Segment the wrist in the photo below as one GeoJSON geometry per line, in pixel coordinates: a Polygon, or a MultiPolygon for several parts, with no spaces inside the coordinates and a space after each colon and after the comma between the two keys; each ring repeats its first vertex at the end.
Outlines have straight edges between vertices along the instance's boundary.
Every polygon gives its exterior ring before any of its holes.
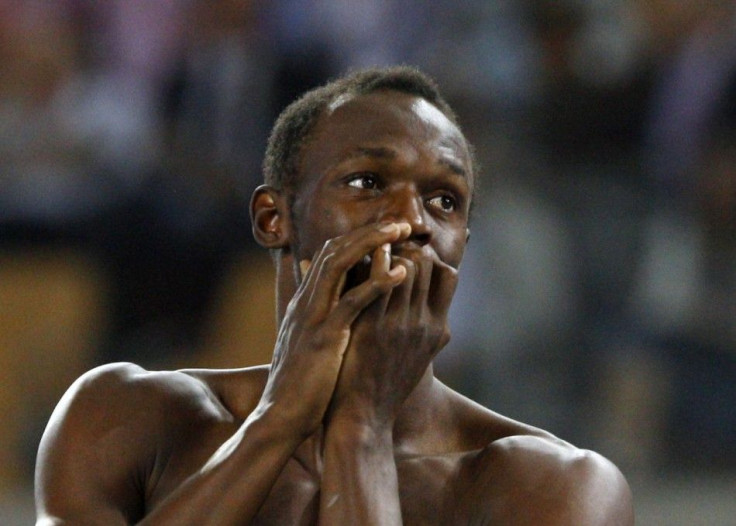
{"type": "Polygon", "coordinates": [[[365,410],[351,410],[344,409],[333,411],[325,422],[327,434],[338,437],[352,443],[376,444],[383,442],[392,442],[393,430],[393,420],[381,417],[374,412],[365,410]]]}
{"type": "Polygon", "coordinates": [[[291,444],[296,447],[313,434],[315,430],[308,426],[302,425],[302,420],[292,415],[287,411],[283,411],[278,408],[276,404],[262,404],[258,405],[246,420],[246,425],[257,428],[260,435],[267,436],[269,440],[278,441],[287,444],[291,444]]]}
{"type": "Polygon", "coordinates": [[[330,421],[334,419],[343,422],[348,423],[352,422],[361,425],[366,425],[376,427],[381,427],[385,426],[392,428],[396,416],[391,404],[387,403],[380,403],[370,397],[360,395],[352,392],[351,395],[333,399],[332,403],[326,416],[326,420],[330,421]]]}

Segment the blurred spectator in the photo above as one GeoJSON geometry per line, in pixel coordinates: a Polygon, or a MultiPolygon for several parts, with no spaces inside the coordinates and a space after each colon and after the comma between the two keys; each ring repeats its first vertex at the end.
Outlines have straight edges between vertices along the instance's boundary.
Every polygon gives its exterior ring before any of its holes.
{"type": "MultiPolygon", "coordinates": [[[[485,163],[484,175],[491,187],[483,198],[487,217],[475,217],[469,250],[480,244],[479,258],[468,257],[459,290],[474,308],[460,310],[454,336],[464,348],[484,349],[489,372],[485,378],[476,369],[468,374],[484,399],[498,407],[499,396],[507,412],[562,432],[584,444],[594,439],[581,424],[602,409],[595,395],[605,376],[606,357],[631,337],[627,305],[634,282],[644,208],[642,179],[638,161],[650,82],[637,28],[630,25],[632,14],[626,2],[596,3],[531,1],[516,19],[515,38],[508,37],[507,43],[525,42],[527,50],[523,55],[498,51],[500,57],[527,57],[519,65],[517,99],[489,84],[487,101],[498,93],[507,97],[501,109],[514,109],[514,119],[504,122],[502,117],[475,124],[498,130],[485,136],[479,147],[493,154],[485,163]],[[517,389],[521,383],[536,393],[532,400],[517,389]],[[490,320],[471,329],[465,320],[490,320]],[[487,332],[476,330],[485,325],[487,332]]],[[[508,17],[514,12],[503,2],[494,5],[496,14],[508,17]]],[[[484,30],[499,39],[498,27],[487,23],[484,30]]]]}
{"type": "MultiPolygon", "coordinates": [[[[633,16],[627,3],[606,3],[553,2],[541,1],[533,13],[543,55],[544,85],[540,105],[534,112],[538,119],[536,130],[547,173],[537,182],[560,215],[568,238],[574,297],[572,331],[562,345],[559,360],[568,365],[562,380],[566,387],[567,401],[577,422],[582,422],[601,412],[598,390],[608,379],[606,368],[609,359],[636,338],[629,319],[629,303],[635,280],[645,208],[645,187],[638,162],[650,88],[650,78],[638,35],[627,22],[633,16]]],[[[579,426],[573,427],[581,430],[580,441],[591,440],[579,426]]]]}
{"type": "Polygon", "coordinates": [[[116,190],[114,180],[94,173],[99,143],[94,133],[95,123],[85,118],[86,82],[77,39],[62,3],[48,9],[36,2],[4,2],[0,7],[0,62],[3,72],[0,85],[0,242],[23,241],[38,238],[47,241],[57,236],[79,236],[78,225],[112,199],[116,190]]]}
{"type": "Polygon", "coordinates": [[[217,292],[223,286],[222,277],[239,254],[252,248],[248,211],[249,194],[260,180],[260,162],[271,120],[274,64],[268,41],[260,29],[256,3],[227,0],[212,2],[191,2],[184,18],[190,31],[166,71],[155,94],[161,144],[159,163],[149,172],[148,182],[136,198],[119,209],[99,241],[114,274],[115,294],[113,335],[104,360],[121,356],[143,362],[169,360],[200,348],[202,331],[217,292]]]}
{"type": "Polygon", "coordinates": [[[736,412],[732,403],[736,396],[736,333],[733,322],[736,312],[736,240],[734,227],[736,211],[736,61],[731,68],[730,79],[720,91],[695,140],[699,145],[686,170],[680,172],[681,182],[691,189],[686,196],[682,188],[668,201],[659,201],[654,217],[661,230],[654,230],[647,261],[650,280],[643,283],[648,286],[645,305],[651,307],[650,312],[640,309],[651,344],[670,371],[671,383],[665,433],[668,438],[663,444],[663,459],[669,467],[720,470],[736,468],[736,412]],[[672,267],[671,258],[686,251],[689,255],[686,266],[672,267]],[[671,311],[665,302],[673,296],[679,300],[671,311]],[[670,233],[669,246],[663,242],[663,229],[670,233]]]}

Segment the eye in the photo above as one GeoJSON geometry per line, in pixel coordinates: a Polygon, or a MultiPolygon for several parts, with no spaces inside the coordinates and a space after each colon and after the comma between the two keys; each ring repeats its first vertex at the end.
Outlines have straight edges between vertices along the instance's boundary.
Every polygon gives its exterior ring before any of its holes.
{"type": "Polygon", "coordinates": [[[445,212],[453,212],[456,208],[456,202],[455,198],[450,195],[445,194],[445,195],[436,196],[428,200],[429,205],[440,209],[445,212]]]}
{"type": "Polygon", "coordinates": [[[373,174],[369,173],[360,173],[351,177],[348,182],[348,186],[350,186],[354,188],[371,190],[377,188],[377,178],[373,174]]]}

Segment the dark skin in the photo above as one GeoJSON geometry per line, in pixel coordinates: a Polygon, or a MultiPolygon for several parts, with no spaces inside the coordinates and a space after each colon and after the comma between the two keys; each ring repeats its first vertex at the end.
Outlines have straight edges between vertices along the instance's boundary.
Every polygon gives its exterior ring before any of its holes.
{"type": "Polygon", "coordinates": [[[426,100],[402,93],[384,91],[338,101],[321,118],[300,159],[301,183],[289,208],[285,194],[267,186],[257,189],[252,202],[254,232],[261,245],[276,251],[279,332],[271,366],[245,369],[150,372],[126,363],[94,369],[76,383],[58,405],[40,447],[36,481],[39,524],[199,524],[383,524],[633,525],[632,499],[624,478],[612,464],[596,453],[580,450],[536,428],[507,419],[468,400],[433,378],[432,360],[449,339],[448,312],[468,234],[468,216],[474,176],[466,143],[460,131],[426,100]]]}

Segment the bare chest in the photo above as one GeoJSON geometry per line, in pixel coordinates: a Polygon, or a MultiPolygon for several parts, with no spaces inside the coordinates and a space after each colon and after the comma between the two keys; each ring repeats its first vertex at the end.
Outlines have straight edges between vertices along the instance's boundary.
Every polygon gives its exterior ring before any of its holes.
{"type": "MultiPolygon", "coordinates": [[[[444,525],[453,523],[452,517],[457,517],[456,498],[458,469],[456,460],[432,458],[397,462],[400,496],[404,525],[444,525]]],[[[288,463],[263,506],[255,523],[261,525],[312,525],[318,523],[320,488],[319,474],[307,470],[302,463],[293,460],[288,463]]]]}
{"type": "MultiPolygon", "coordinates": [[[[401,505],[404,524],[417,525],[453,524],[458,516],[457,501],[459,482],[458,475],[462,461],[461,457],[446,457],[442,456],[397,461],[401,505]]],[[[320,479],[319,466],[305,455],[297,451],[299,459],[293,457],[285,466],[252,524],[259,525],[287,525],[304,526],[318,523],[320,493],[320,479]]],[[[152,510],[190,476],[202,466],[227,436],[227,430],[218,431],[214,430],[206,436],[199,436],[198,447],[181,448],[167,460],[166,467],[148,500],[146,508],[152,510]]]]}

